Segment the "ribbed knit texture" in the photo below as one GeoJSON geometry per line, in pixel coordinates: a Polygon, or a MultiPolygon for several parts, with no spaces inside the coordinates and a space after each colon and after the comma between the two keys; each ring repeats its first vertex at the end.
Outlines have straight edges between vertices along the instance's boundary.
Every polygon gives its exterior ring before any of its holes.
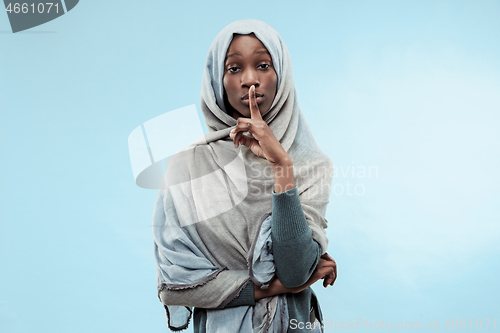
{"type": "Polygon", "coordinates": [[[301,204],[297,186],[291,189],[282,193],[273,193],[272,222],[272,235],[273,253],[277,276],[284,286],[290,288],[297,287],[304,284],[310,277],[314,271],[321,254],[321,250],[320,246],[312,237],[312,232],[307,223],[301,204]]]}
{"type": "Polygon", "coordinates": [[[298,237],[307,232],[311,233],[301,206],[300,199],[297,187],[295,187],[287,191],[280,193],[273,193],[272,220],[272,229],[273,241],[276,240],[280,242],[284,242],[298,237]]]}
{"type": "Polygon", "coordinates": [[[238,296],[226,305],[226,307],[233,307],[245,305],[255,305],[254,290],[254,285],[253,281],[249,281],[249,282],[240,292],[238,296]]]}

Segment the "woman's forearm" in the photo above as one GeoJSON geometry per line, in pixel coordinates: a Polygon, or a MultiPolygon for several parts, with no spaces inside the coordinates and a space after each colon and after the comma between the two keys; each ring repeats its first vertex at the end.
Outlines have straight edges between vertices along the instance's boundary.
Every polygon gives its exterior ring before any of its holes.
{"type": "Polygon", "coordinates": [[[321,249],[319,245],[312,237],[312,232],[308,225],[304,212],[303,212],[297,187],[295,187],[287,191],[273,194],[272,219],[272,233],[273,253],[277,276],[284,286],[292,288],[303,285],[313,273],[321,255],[321,249]]]}
{"type": "Polygon", "coordinates": [[[274,278],[267,289],[260,289],[260,287],[256,285],[254,285],[254,297],[255,301],[257,301],[263,298],[268,297],[269,297],[280,294],[297,292],[298,288],[288,288],[284,286],[278,278],[274,278]]]}
{"type": "Polygon", "coordinates": [[[333,285],[337,275],[336,262],[326,252],[320,259],[313,273],[305,283],[297,287],[292,288],[284,286],[278,278],[274,278],[270,283],[268,288],[263,290],[259,287],[255,285],[254,288],[254,299],[257,300],[263,298],[285,293],[298,293],[309,287],[321,279],[324,279],[323,284],[324,288],[328,285],[333,285]]]}
{"type": "Polygon", "coordinates": [[[312,277],[302,285],[294,288],[289,288],[284,286],[278,278],[274,278],[267,289],[260,289],[260,287],[254,284],[254,296],[255,302],[263,298],[281,294],[290,293],[297,293],[307,288],[313,284],[319,279],[313,278],[312,277]]]}

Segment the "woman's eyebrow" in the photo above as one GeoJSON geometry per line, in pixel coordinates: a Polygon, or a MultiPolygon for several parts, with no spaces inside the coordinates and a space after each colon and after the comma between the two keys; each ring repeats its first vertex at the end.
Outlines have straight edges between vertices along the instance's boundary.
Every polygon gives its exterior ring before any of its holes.
{"type": "Polygon", "coordinates": [[[263,50],[255,51],[254,54],[266,54],[270,55],[269,51],[267,49],[263,50]]]}
{"type": "Polygon", "coordinates": [[[225,58],[226,61],[229,57],[238,56],[242,56],[241,53],[236,52],[234,53],[228,54],[225,58]]]}
{"type": "MultiPolygon", "coordinates": [[[[234,53],[229,54],[225,57],[225,61],[226,60],[231,57],[236,56],[242,56],[242,54],[238,52],[234,52],[234,53]]],[[[257,50],[259,51],[255,51],[254,54],[266,54],[270,55],[270,54],[268,50],[257,50]]]]}

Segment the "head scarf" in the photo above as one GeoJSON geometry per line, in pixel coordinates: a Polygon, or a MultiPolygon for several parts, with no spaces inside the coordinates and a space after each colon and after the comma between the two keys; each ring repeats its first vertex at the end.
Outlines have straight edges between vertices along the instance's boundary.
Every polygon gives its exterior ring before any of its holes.
{"type": "Polygon", "coordinates": [[[200,307],[209,308],[223,307],[234,298],[252,277],[249,271],[249,260],[252,244],[256,241],[263,218],[271,213],[274,178],[270,162],[257,156],[243,144],[236,150],[228,133],[238,122],[225,111],[223,80],[225,56],[234,34],[254,34],[270,52],[278,80],[277,92],[270,109],[263,118],[292,160],[294,167],[294,175],[304,213],[313,237],[321,246],[322,253],[326,252],[328,241],[324,230],[327,225],[325,214],[329,196],[333,169],[331,161],[316,144],[298,104],[297,96],[293,80],[291,59],[287,48],[278,33],[263,21],[251,19],[232,22],[216,36],[209,50],[202,81],[201,107],[209,133],[194,142],[187,148],[171,158],[156,203],[153,218],[157,280],[160,299],[168,306],[196,304],[200,307]],[[198,288],[196,292],[188,292],[193,288],[198,288]],[[184,293],[174,293],[182,289],[184,293]]]}
{"type": "MultiPolygon", "coordinates": [[[[296,97],[290,54],[286,46],[279,35],[272,27],[261,21],[253,19],[235,21],[225,27],[217,36],[210,47],[203,76],[201,98],[200,105],[209,131],[217,134],[212,137],[218,139],[226,136],[231,128],[236,124],[236,120],[228,114],[225,108],[223,97],[224,92],[223,81],[225,56],[234,34],[248,34],[253,33],[264,45],[270,53],[278,79],[278,87],[274,101],[270,109],[263,117],[286,151],[290,148],[296,134],[300,110],[296,97]]],[[[208,140],[213,139],[210,135],[208,140]]]]}

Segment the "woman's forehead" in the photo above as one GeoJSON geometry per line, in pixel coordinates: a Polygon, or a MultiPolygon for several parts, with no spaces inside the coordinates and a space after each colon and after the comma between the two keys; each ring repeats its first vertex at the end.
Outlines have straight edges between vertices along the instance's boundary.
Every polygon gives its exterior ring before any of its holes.
{"type": "Polygon", "coordinates": [[[252,49],[256,52],[253,53],[257,55],[260,54],[266,54],[271,56],[270,52],[260,40],[252,33],[250,34],[234,34],[232,41],[230,43],[226,52],[225,60],[231,57],[236,56],[242,56],[241,51],[245,51],[246,46],[247,47],[252,49]]]}

